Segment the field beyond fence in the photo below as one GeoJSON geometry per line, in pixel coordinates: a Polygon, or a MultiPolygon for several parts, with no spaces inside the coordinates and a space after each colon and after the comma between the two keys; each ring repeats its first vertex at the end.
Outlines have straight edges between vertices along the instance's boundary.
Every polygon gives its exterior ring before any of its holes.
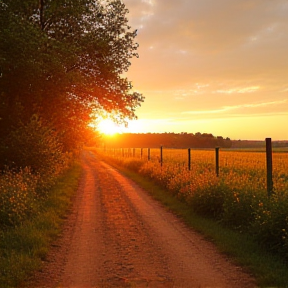
{"type": "MultiPolygon", "coordinates": [[[[218,178],[220,172],[225,175],[226,171],[237,170],[241,170],[243,174],[251,172],[251,169],[256,170],[265,177],[266,189],[268,195],[274,193],[278,183],[288,178],[288,151],[279,150],[272,155],[272,151],[271,146],[268,145],[268,151],[260,150],[254,151],[226,149],[220,152],[219,146],[214,149],[177,149],[161,147],[159,148],[104,148],[104,152],[115,157],[133,158],[140,159],[143,161],[150,161],[154,163],[159,163],[161,167],[164,165],[175,165],[184,169],[193,170],[198,164],[209,166],[209,170],[214,170],[218,178]]],[[[260,180],[263,182],[262,176],[260,180]]]]}

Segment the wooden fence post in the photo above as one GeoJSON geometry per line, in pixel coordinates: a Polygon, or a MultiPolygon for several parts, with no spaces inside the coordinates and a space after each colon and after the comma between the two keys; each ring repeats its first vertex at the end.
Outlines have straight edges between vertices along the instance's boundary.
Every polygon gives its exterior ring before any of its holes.
{"type": "Polygon", "coordinates": [[[219,176],[219,147],[216,147],[215,150],[215,154],[216,158],[215,156],[216,160],[216,174],[218,178],[219,176]]]}
{"type": "Polygon", "coordinates": [[[160,163],[162,167],[163,164],[163,146],[160,146],[160,163]]]}
{"type": "Polygon", "coordinates": [[[143,148],[141,148],[141,152],[140,156],[141,154],[141,160],[143,156],[143,148]]]}
{"type": "Polygon", "coordinates": [[[150,148],[148,148],[148,161],[150,161],[150,148]]]}
{"type": "Polygon", "coordinates": [[[188,151],[188,169],[190,172],[191,168],[191,148],[189,148],[188,151]]]}
{"type": "Polygon", "coordinates": [[[271,138],[267,138],[265,139],[266,143],[266,158],[267,176],[267,192],[269,198],[272,195],[273,191],[273,186],[272,169],[272,143],[271,138]]]}

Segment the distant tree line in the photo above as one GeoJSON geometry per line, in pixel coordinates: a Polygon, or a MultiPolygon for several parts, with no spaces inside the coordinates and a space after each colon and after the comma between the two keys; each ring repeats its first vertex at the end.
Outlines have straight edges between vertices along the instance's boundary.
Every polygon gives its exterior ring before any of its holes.
{"type": "MultiPolygon", "coordinates": [[[[251,140],[232,140],[232,148],[264,148],[266,147],[266,143],[265,140],[261,141],[251,140]]],[[[288,141],[284,140],[283,141],[279,141],[275,140],[277,141],[272,141],[272,145],[275,149],[277,147],[279,148],[288,147],[288,141]]]]}
{"type": "Polygon", "coordinates": [[[232,141],[228,138],[224,138],[221,136],[214,136],[211,134],[198,132],[194,134],[192,133],[127,133],[119,134],[112,136],[105,136],[103,139],[104,143],[107,147],[124,148],[154,148],[162,146],[164,147],[179,148],[212,148],[217,147],[230,148],[232,145],[232,141]]]}

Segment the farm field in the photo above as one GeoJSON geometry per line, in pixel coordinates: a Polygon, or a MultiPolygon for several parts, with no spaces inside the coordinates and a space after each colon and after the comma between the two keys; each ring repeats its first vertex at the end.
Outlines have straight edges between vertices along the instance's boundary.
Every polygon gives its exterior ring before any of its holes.
{"type": "Polygon", "coordinates": [[[162,158],[160,148],[157,149],[109,149],[99,151],[118,163],[138,172],[159,184],[176,197],[189,204],[192,210],[205,217],[213,218],[227,226],[240,231],[251,233],[261,245],[274,252],[283,256],[288,260],[288,154],[285,150],[274,151],[272,155],[273,164],[273,194],[268,198],[267,187],[266,155],[264,151],[259,150],[255,151],[239,150],[235,151],[227,150],[219,150],[219,174],[217,178],[215,159],[215,149],[199,150],[191,150],[190,171],[188,164],[188,149],[162,149],[162,158]]]}
{"type": "MultiPolygon", "coordinates": [[[[161,164],[161,153],[159,148],[150,149],[150,154],[148,149],[135,148],[137,149],[113,149],[105,151],[116,158],[124,158],[127,162],[129,158],[143,162],[145,169],[152,170],[157,174],[159,169],[163,170],[161,174],[172,174],[180,176],[179,181],[185,180],[192,181],[201,175],[202,177],[207,178],[206,182],[215,178],[216,174],[215,153],[215,149],[209,149],[201,150],[199,149],[191,150],[190,163],[190,171],[188,168],[188,149],[171,149],[163,148],[162,153],[162,167],[161,164]]],[[[218,181],[225,182],[232,189],[245,189],[249,188],[256,192],[265,194],[267,190],[266,183],[266,158],[264,150],[248,150],[244,149],[230,150],[227,149],[219,152],[219,177],[218,181]]],[[[288,151],[282,148],[273,153],[273,191],[278,195],[288,193],[288,151]]]]}

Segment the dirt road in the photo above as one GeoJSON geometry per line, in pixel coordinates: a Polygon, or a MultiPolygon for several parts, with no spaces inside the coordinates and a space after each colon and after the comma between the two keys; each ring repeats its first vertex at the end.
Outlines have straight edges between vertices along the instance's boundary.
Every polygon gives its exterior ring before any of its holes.
{"type": "Polygon", "coordinates": [[[54,244],[43,268],[30,283],[31,287],[56,287],[75,288],[120,287],[227,287],[255,287],[255,283],[251,277],[243,272],[239,267],[232,265],[226,257],[218,253],[214,246],[198,234],[189,229],[178,219],[156,202],[134,183],[120,174],[117,170],[99,160],[91,152],[85,152],[82,159],[83,167],[83,175],[71,214],[66,222],[63,236],[54,244]]]}

